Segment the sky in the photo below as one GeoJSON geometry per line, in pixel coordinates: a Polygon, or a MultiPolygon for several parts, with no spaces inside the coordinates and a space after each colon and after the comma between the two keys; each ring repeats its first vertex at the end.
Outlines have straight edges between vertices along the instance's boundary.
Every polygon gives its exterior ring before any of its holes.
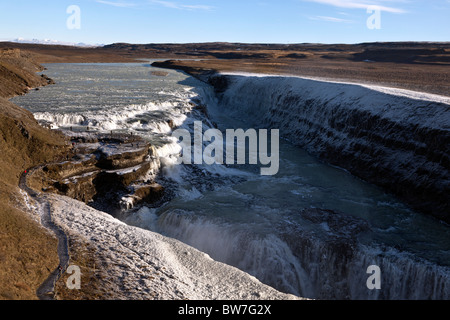
{"type": "Polygon", "coordinates": [[[245,43],[354,43],[386,41],[450,41],[450,0],[221,0],[78,0],[0,0],[0,40],[27,39],[48,39],[72,43],[107,44],[119,42],[136,43],[240,42],[245,43]]]}

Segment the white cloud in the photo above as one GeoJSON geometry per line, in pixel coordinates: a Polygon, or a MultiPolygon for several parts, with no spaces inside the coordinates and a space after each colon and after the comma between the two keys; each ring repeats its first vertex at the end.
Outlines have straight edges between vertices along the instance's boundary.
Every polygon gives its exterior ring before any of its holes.
{"type": "Polygon", "coordinates": [[[186,9],[199,10],[212,10],[213,8],[212,6],[202,5],[182,5],[181,7],[186,9]]]}
{"type": "Polygon", "coordinates": [[[179,7],[176,3],[167,1],[163,1],[153,0],[150,2],[154,3],[159,4],[165,7],[177,9],[179,9],[179,7]]]}
{"type": "Polygon", "coordinates": [[[121,8],[128,7],[134,7],[135,5],[134,3],[122,2],[117,2],[101,0],[96,0],[97,4],[98,3],[104,4],[117,7],[123,7],[121,8]]]}
{"type": "Polygon", "coordinates": [[[394,3],[403,2],[405,1],[391,0],[381,0],[376,1],[368,0],[303,0],[305,1],[314,2],[337,7],[341,8],[356,9],[366,9],[371,6],[377,6],[379,10],[387,12],[396,13],[404,13],[407,12],[403,9],[395,7],[381,5],[387,2],[394,3]]]}
{"type": "Polygon", "coordinates": [[[183,10],[200,10],[209,11],[214,9],[214,7],[206,5],[196,5],[180,4],[176,2],[169,1],[155,0],[151,0],[150,2],[161,5],[165,7],[174,9],[183,10]]]}
{"type": "Polygon", "coordinates": [[[338,18],[326,16],[313,16],[308,18],[312,20],[317,20],[330,22],[345,23],[350,23],[354,21],[338,18]]]}

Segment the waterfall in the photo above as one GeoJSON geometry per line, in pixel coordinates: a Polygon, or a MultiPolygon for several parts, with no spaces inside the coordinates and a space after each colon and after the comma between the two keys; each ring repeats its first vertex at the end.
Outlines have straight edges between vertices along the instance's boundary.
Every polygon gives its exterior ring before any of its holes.
{"type": "Polygon", "coordinates": [[[417,210],[427,213],[450,223],[450,204],[447,197],[450,192],[450,156],[448,152],[450,141],[450,98],[392,89],[310,80],[292,77],[262,77],[233,75],[225,77],[229,87],[220,95],[216,114],[223,110],[240,118],[245,117],[249,126],[279,129],[282,136],[327,163],[338,166],[367,181],[375,184],[396,195],[417,210]]]}
{"type": "MultiPolygon", "coordinates": [[[[435,102],[354,85],[330,83],[294,78],[268,77],[247,77],[227,76],[228,88],[217,96],[217,100],[207,97],[209,118],[223,127],[278,128],[286,139],[320,158],[383,186],[384,181],[411,191],[423,190],[425,196],[437,191],[436,197],[431,197],[426,203],[435,213],[443,208],[442,196],[448,189],[447,151],[437,141],[447,141],[449,121],[445,115],[450,109],[446,101],[435,102]],[[433,191],[423,189],[414,182],[417,176],[422,183],[430,185],[433,191]]],[[[410,251],[395,248],[396,238],[386,242],[369,240],[379,231],[375,219],[392,219],[383,217],[350,215],[318,209],[305,209],[298,211],[303,221],[280,220],[269,228],[260,226],[249,216],[248,220],[238,223],[231,223],[225,218],[209,215],[219,210],[210,203],[206,209],[201,206],[203,194],[193,187],[196,204],[189,202],[189,209],[182,203],[172,204],[158,211],[150,228],[183,241],[207,253],[213,258],[241,269],[281,291],[318,299],[449,299],[449,261],[445,257],[442,264],[429,261],[410,251]],[[369,278],[368,267],[375,265],[380,269],[381,289],[374,289],[366,286],[369,278]],[[306,227],[312,220],[315,227],[306,227]]],[[[388,225],[385,230],[393,230],[393,237],[397,237],[397,227],[388,225]]],[[[276,210],[265,204],[259,204],[262,211],[276,210]]],[[[432,236],[434,230],[430,229],[417,236],[432,236]]],[[[442,249],[434,252],[449,252],[446,239],[442,249]]],[[[443,237],[448,235],[448,226],[444,226],[443,237]]],[[[238,211],[248,207],[248,202],[239,209],[229,209],[238,211]]],[[[294,197],[290,205],[296,207],[294,197]]],[[[292,194],[305,194],[294,190],[292,194]]],[[[420,223],[418,218],[410,223],[420,223]]],[[[245,209],[239,213],[245,215],[245,209]]]]}

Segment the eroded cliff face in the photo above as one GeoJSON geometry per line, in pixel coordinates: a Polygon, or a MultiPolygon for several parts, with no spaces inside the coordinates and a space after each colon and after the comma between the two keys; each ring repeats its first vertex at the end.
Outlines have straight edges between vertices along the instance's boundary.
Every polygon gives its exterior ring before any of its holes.
{"type": "Polygon", "coordinates": [[[162,198],[164,188],[152,180],[160,169],[160,163],[153,146],[143,140],[133,136],[121,135],[114,137],[107,135],[84,133],[79,133],[71,136],[71,149],[63,161],[44,164],[32,170],[29,174],[28,185],[36,190],[64,195],[83,202],[103,211],[116,215],[120,214],[123,209],[128,209],[142,203],[153,204],[162,198]]]}
{"type": "Polygon", "coordinates": [[[224,75],[216,75],[208,82],[215,86],[221,108],[249,119],[249,127],[262,127],[279,129],[282,136],[326,162],[344,168],[351,173],[396,195],[415,209],[450,223],[449,193],[450,195],[450,103],[450,98],[442,97],[431,97],[401,90],[387,90],[380,88],[348,84],[326,82],[289,77],[275,77],[224,75]]]}

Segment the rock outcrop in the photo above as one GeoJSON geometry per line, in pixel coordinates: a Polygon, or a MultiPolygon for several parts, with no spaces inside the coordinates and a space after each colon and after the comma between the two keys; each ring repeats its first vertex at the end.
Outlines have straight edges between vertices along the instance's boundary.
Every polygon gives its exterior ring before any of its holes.
{"type": "Polygon", "coordinates": [[[425,95],[393,89],[389,92],[357,85],[316,81],[292,77],[220,75],[195,70],[194,75],[214,86],[222,109],[240,113],[250,120],[249,126],[279,129],[282,136],[326,162],[345,169],[351,173],[396,195],[416,210],[433,216],[446,222],[450,222],[450,153],[450,104],[423,97],[425,95]]]}
{"type": "Polygon", "coordinates": [[[67,196],[112,214],[116,214],[122,209],[128,209],[142,203],[152,203],[161,199],[164,193],[164,188],[152,180],[159,170],[159,161],[153,146],[135,136],[121,135],[113,138],[105,135],[95,135],[91,133],[72,137],[72,151],[66,155],[65,161],[43,165],[33,171],[28,179],[30,185],[35,189],[67,196]]]}

